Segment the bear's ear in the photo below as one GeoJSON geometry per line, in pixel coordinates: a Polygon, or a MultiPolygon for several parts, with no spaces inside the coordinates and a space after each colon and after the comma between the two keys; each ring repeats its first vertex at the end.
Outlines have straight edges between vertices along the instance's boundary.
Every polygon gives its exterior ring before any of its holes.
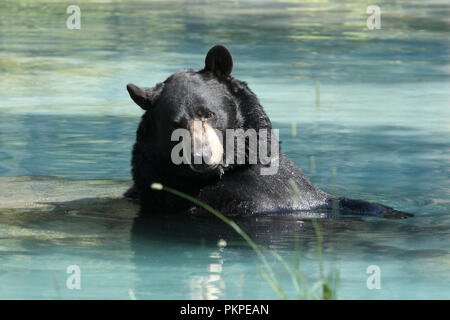
{"type": "Polygon", "coordinates": [[[130,83],[127,85],[127,89],[133,101],[143,109],[146,110],[150,109],[155,99],[161,91],[163,84],[159,84],[153,88],[151,87],[140,87],[130,83]]]}
{"type": "Polygon", "coordinates": [[[213,73],[219,77],[229,77],[232,71],[233,66],[233,62],[231,54],[225,46],[221,45],[217,45],[209,50],[205,59],[205,66],[204,70],[209,71],[213,73]]]}

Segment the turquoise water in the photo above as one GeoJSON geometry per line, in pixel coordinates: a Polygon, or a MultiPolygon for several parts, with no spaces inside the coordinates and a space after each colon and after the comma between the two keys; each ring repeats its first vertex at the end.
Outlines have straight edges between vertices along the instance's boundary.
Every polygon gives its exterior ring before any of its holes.
{"type": "MultiPolygon", "coordinates": [[[[230,2],[120,1],[81,2],[81,30],[66,29],[68,2],[55,1],[0,1],[0,298],[82,299],[259,299],[278,298],[260,274],[261,261],[228,226],[213,218],[161,217],[144,222],[136,218],[139,208],[119,198],[130,184],[130,153],[141,111],[129,98],[125,88],[127,82],[151,86],[182,67],[202,68],[206,51],[217,42],[228,46],[234,57],[234,77],[248,82],[281,134],[282,148],[317,185],[330,193],[380,202],[416,215],[406,220],[353,217],[322,219],[325,273],[339,269],[338,299],[389,299],[450,298],[450,221],[449,178],[450,147],[448,2],[444,1],[380,1],[382,29],[370,31],[366,26],[368,1],[234,1],[230,2]],[[77,264],[81,271],[81,290],[68,290],[66,267],[77,264]],[[369,290],[366,285],[368,265],[378,265],[381,271],[381,289],[369,290]],[[217,246],[219,238],[227,241],[227,247],[217,246]]],[[[319,277],[316,236],[310,219],[300,216],[244,219],[235,221],[259,244],[276,252],[292,265],[297,241],[301,258],[300,267],[311,289],[319,277]]],[[[279,262],[268,258],[288,298],[298,298],[288,273],[279,262]]]]}

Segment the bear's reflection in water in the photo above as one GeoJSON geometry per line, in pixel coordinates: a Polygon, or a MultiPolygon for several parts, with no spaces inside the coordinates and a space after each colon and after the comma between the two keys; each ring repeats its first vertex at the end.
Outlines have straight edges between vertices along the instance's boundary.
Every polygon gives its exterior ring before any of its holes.
{"type": "MultiPolygon", "coordinates": [[[[196,216],[184,214],[150,214],[141,212],[139,216],[134,219],[131,236],[132,249],[136,253],[133,259],[139,279],[139,283],[136,288],[137,294],[145,298],[158,298],[158,291],[168,287],[179,288],[179,292],[189,292],[188,295],[181,296],[174,294],[173,298],[208,299],[226,298],[235,299],[246,296],[259,297],[257,292],[247,292],[246,282],[259,283],[263,292],[271,289],[259,274],[264,265],[255,253],[239,234],[228,225],[214,216],[196,216]],[[221,247],[225,242],[227,247],[221,247]]],[[[323,218],[327,216],[318,214],[313,215],[304,213],[280,216],[237,217],[232,219],[257,244],[271,250],[275,250],[291,262],[295,252],[296,241],[301,252],[315,260],[317,256],[317,237],[310,217],[323,218]]],[[[322,228],[325,233],[328,228],[335,230],[330,232],[344,233],[347,229],[345,224],[333,224],[334,219],[323,219],[322,228]]],[[[267,254],[269,261],[280,266],[271,255],[267,254]]],[[[281,275],[285,272],[282,266],[281,275]]]]}
{"type": "MultiPolygon", "coordinates": [[[[158,298],[158,291],[167,287],[178,288],[179,292],[185,292],[184,297],[174,294],[174,298],[204,299],[231,298],[239,298],[239,296],[226,296],[227,291],[244,293],[244,277],[248,271],[246,265],[253,264],[254,274],[259,274],[262,264],[252,250],[241,237],[229,226],[214,216],[191,216],[184,214],[144,214],[134,219],[131,236],[131,245],[135,254],[133,258],[139,279],[135,294],[145,298],[158,298]],[[223,269],[230,264],[241,267],[231,270],[223,269]],[[224,272],[228,274],[228,279],[233,278],[231,282],[224,279],[224,272]],[[172,272],[175,267],[178,272],[172,272]]],[[[233,220],[258,244],[274,249],[278,246],[283,247],[286,243],[286,239],[300,233],[304,226],[303,222],[294,218],[274,219],[270,217],[247,217],[233,220]]]]}
{"type": "MultiPolygon", "coordinates": [[[[265,282],[258,276],[262,265],[252,250],[232,228],[214,216],[196,216],[184,214],[141,214],[139,206],[123,199],[105,199],[93,198],[52,204],[55,208],[50,212],[36,212],[32,215],[24,215],[25,221],[16,221],[22,225],[35,226],[50,231],[62,231],[70,235],[70,245],[76,245],[76,241],[84,244],[87,238],[92,238],[93,252],[101,252],[112,249],[119,255],[123,254],[125,264],[131,263],[132,277],[137,280],[130,285],[137,299],[159,299],[162,291],[168,299],[188,299],[240,298],[237,296],[227,296],[226,292],[244,292],[242,296],[249,296],[245,285],[239,280],[243,277],[249,281],[265,282]],[[218,245],[219,240],[226,240],[226,248],[218,245]],[[168,287],[174,294],[167,297],[168,287]]],[[[323,248],[326,255],[333,260],[352,259],[357,255],[359,259],[381,259],[408,254],[407,250],[391,245],[391,240],[400,237],[406,240],[411,233],[417,238],[429,236],[430,231],[426,227],[420,228],[416,225],[400,224],[393,220],[365,217],[337,217],[329,215],[299,213],[287,215],[247,217],[232,218],[257,244],[276,251],[290,262],[295,254],[295,246],[297,241],[301,255],[316,263],[317,238],[311,218],[319,218],[323,237],[323,248]],[[414,233],[409,229],[414,227],[414,233]]],[[[12,224],[16,223],[5,216],[1,223],[12,224]]],[[[98,257],[100,265],[104,258],[98,257]]]]}

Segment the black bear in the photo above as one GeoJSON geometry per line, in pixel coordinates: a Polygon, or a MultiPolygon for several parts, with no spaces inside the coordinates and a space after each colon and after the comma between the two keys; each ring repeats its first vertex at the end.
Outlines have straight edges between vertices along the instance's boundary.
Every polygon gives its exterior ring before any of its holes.
{"type": "Polygon", "coordinates": [[[317,210],[324,211],[338,210],[341,214],[354,214],[404,218],[410,215],[380,204],[345,198],[336,198],[315,187],[303,173],[301,169],[281,152],[269,118],[253,92],[248,88],[247,84],[232,77],[233,59],[227,48],[218,44],[207,53],[204,69],[199,70],[185,69],[176,72],[163,82],[153,87],[140,87],[128,83],[127,89],[133,101],[145,110],[141,120],[132,154],[132,172],[134,184],[124,195],[128,198],[138,200],[144,209],[142,213],[163,212],[201,211],[190,203],[169,193],[153,190],[150,184],[157,182],[196,197],[226,215],[245,215],[281,213],[317,210]],[[177,130],[184,134],[173,139],[177,130]]]}

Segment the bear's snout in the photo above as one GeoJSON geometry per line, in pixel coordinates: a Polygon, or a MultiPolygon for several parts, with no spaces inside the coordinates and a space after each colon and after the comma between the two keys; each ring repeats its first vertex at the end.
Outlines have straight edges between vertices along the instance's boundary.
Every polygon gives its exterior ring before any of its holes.
{"type": "Polygon", "coordinates": [[[191,153],[192,161],[189,161],[191,169],[201,172],[212,170],[216,168],[221,163],[224,151],[222,142],[217,133],[206,121],[194,120],[189,126],[189,131],[191,139],[191,153]]]}

